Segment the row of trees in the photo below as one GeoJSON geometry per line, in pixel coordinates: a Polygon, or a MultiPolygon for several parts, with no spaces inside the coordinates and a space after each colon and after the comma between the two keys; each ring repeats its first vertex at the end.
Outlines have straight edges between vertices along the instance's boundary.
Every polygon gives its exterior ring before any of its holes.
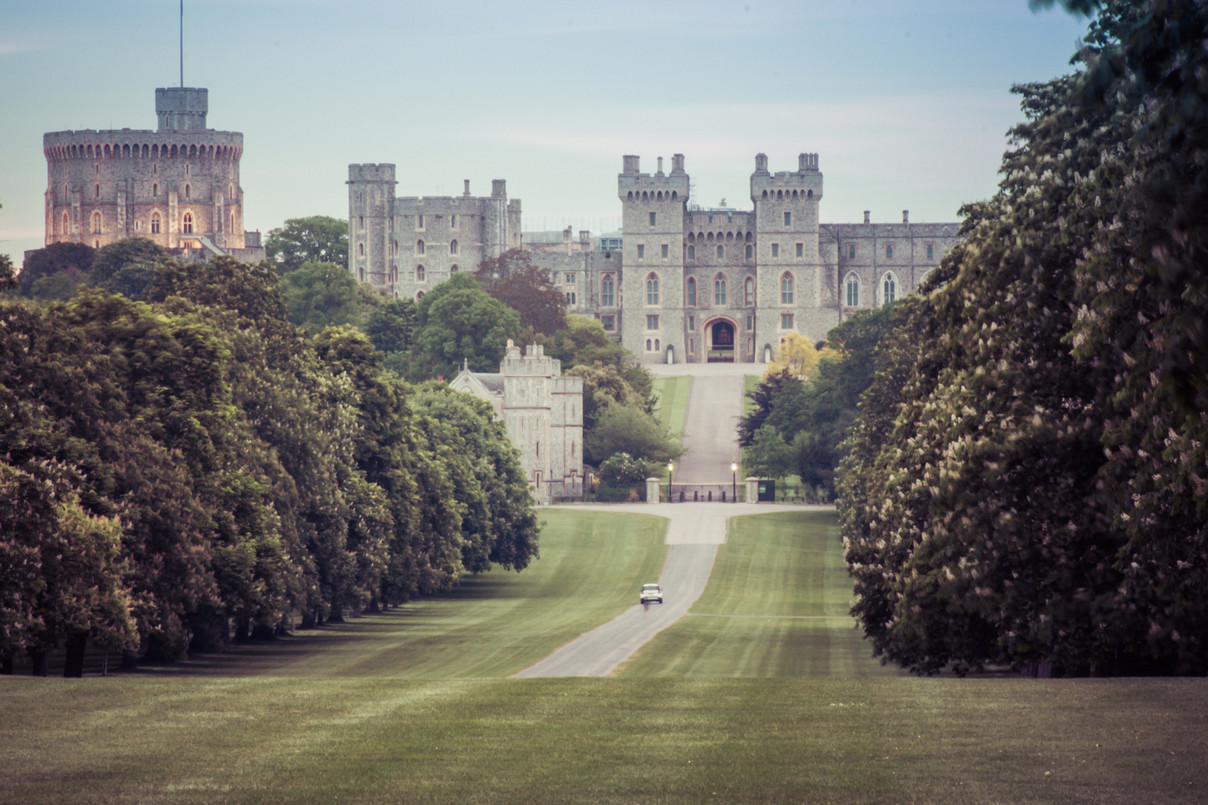
{"type": "MultiPolygon", "coordinates": [[[[537,555],[537,524],[516,452],[488,406],[434,384],[410,386],[384,368],[382,355],[362,332],[350,326],[326,327],[312,338],[287,319],[287,305],[272,267],[243,265],[227,258],[185,266],[151,252],[137,259],[108,259],[146,249],[145,243],[122,242],[101,250],[76,268],[79,291],[65,302],[0,302],[0,658],[9,669],[17,652],[26,651],[44,672],[46,651],[66,641],[71,669],[80,670],[86,640],[133,657],[167,658],[242,638],[400,604],[414,595],[449,589],[467,572],[482,572],[492,565],[521,570],[537,555]],[[103,290],[105,283],[119,281],[124,293],[103,290]]],[[[19,290],[51,285],[62,272],[42,272],[19,290]]]]}
{"type": "Polygon", "coordinates": [[[1039,673],[1208,673],[1208,389],[1208,79],[1208,11],[1196,0],[1104,3],[1092,24],[1074,75],[1017,88],[1027,120],[1012,131],[999,190],[991,200],[966,207],[963,239],[919,294],[893,307],[876,376],[861,405],[838,480],[841,523],[864,631],[884,658],[922,672],[1005,664],[1039,673]]]}

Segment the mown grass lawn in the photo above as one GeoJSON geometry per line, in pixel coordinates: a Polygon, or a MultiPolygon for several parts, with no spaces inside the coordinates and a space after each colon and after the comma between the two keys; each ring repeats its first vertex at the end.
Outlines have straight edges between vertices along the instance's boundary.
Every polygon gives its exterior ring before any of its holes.
{"type": "Polygon", "coordinates": [[[881,668],[836,611],[845,606],[837,543],[824,515],[803,512],[746,519],[719,555],[715,576],[691,616],[659,637],[614,679],[513,679],[503,676],[589,621],[629,604],[635,584],[661,561],[658,521],[643,516],[550,510],[538,565],[520,574],[489,574],[478,581],[499,587],[465,591],[331,629],[337,639],[300,636],[282,645],[235,651],[224,662],[82,680],[0,678],[0,802],[176,803],[411,802],[1063,802],[1203,802],[1208,781],[1208,680],[1196,679],[1037,680],[1010,678],[914,678],[881,668]],[[677,676],[651,665],[670,639],[695,656],[677,676]],[[814,616],[815,629],[801,632],[791,624],[814,616]],[[769,621],[781,626],[750,628],[743,648],[741,627],[769,621]]]}
{"type": "Polygon", "coordinates": [[[692,377],[687,376],[655,377],[653,387],[656,399],[654,413],[658,421],[677,439],[682,436],[686,414],[686,408],[690,394],[692,377]]]}

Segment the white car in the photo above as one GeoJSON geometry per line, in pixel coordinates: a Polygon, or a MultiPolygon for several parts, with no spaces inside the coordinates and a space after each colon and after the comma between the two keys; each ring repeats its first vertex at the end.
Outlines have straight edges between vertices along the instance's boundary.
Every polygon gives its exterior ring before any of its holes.
{"type": "Polygon", "coordinates": [[[640,592],[640,604],[647,604],[652,602],[663,603],[663,593],[659,584],[644,584],[640,592]]]}

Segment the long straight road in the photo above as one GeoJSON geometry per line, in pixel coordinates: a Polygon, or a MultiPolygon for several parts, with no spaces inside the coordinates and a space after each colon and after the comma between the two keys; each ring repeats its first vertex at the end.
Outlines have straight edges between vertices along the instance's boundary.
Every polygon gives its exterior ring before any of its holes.
{"type": "MultiPolygon", "coordinates": [[[[522,677],[573,676],[607,676],[657,634],[686,614],[705,589],[719,546],[725,542],[730,517],[798,508],[785,505],[707,502],[703,503],[612,504],[568,507],[623,513],[651,514],[668,518],[665,542],[669,547],[667,559],[658,580],[664,591],[664,604],[633,605],[618,617],[586,633],[515,676],[522,677]]],[[[692,385],[687,408],[683,443],[687,450],[675,472],[676,483],[731,483],[731,464],[739,459],[736,428],[742,409],[743,375],[761,373],[761,365],[702,365],[649,366],[657,376],[692,375],[692,385]]]]}

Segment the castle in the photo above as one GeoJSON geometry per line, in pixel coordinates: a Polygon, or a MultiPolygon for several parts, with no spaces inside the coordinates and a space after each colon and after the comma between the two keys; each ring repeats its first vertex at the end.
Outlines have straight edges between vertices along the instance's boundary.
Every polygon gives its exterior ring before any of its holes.
{"type": "Polygon", "coordinates": [[[449,384],[451,389],[470,393],[491,403],[497,417],[503,421],[511,439],[520,452],[521,462],[537,502],[546,504],[565,498],[580,497],[583,493],[583,379],[576,376],[562,376],[560,360],[545,356],[541,345],[529,345],[522,357],[519,347],[509,341],[498,374],[470,372],[467,365],[449,384]]]}
{"type": "MultiPolygon", "coordinates": [[[[771,173],[765,154],[757,154],[749,185],[753,210],[703,209],[691,203],[689,178],[681,153],[673,156],[669,173],[659,157],[655,174],[640,172],[639,156],[625,155],[617,187],[622,209],[622,232],[593,239],[589,232],[565,233],[561,244],[532,244],[532,259],[566,295],[570,311],[594,317],[644,363],[721,361],[767,363],[785,334],[794,330],[817,341],[852,312],[885,304],[913,291],[958,239],[959,223],[912,224],[905,210],[900,224],[872,223],[867,211],[861,224],[824,224],[818,218],[824,183],[817,154],[802,153],[796,171],[771,173]]],[[[395,198],[394,165],[349,165],[350,272],[397,296],[416,298],[457,270],[474,271],[480,261],[521,245],[519,200],[507,201],[503,182],[497,179],[491,197],[471,198],[468,185],[462,198],[395,198]]]]}
{"type": "Polygon", "coordinates": [[[207,129],[208,90],[201,88],[157,88],[155,98],[158,126],[156,130],[87,130],[44,133],[43,142],[48,168],[48,184],[45,196],[45,245],[62,242],[82,243],[98,248],[132,236],[146,237],[171,252],[204,256],[226,254],[251,263],[265,258],[258,232],[244,232],[243,192],[238,178],[243,146],[242,133],[207,129]]]}

